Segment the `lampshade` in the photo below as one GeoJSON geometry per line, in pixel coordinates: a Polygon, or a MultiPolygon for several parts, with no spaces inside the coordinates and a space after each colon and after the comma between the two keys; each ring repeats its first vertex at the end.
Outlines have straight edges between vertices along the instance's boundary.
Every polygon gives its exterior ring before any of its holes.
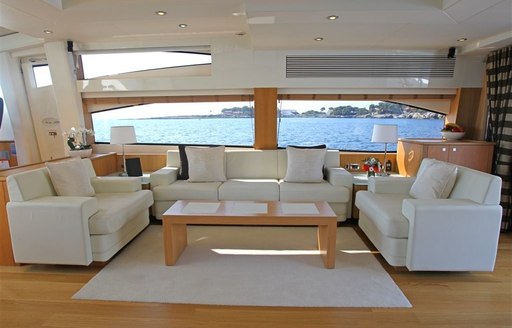
{"type": "Polygon", "coordinates": [[[396,143],[398,138],[397,131],[397,125],[375,124],[373,128],[373,132],[371,142],[386,143],[396,143]]]}
{"type": "Polygon", "coordinates": [[[111,128],[110,143],[113,144],[122,144],[120,145],[135,143],[137,142],[134,126],[113,126],[111,128]]]}

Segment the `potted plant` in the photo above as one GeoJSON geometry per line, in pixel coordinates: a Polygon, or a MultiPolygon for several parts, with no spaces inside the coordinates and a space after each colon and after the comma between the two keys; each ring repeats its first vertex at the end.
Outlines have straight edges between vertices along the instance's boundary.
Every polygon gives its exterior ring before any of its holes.
{"type": "Polygon", "coordinates": [[[67,138],[67,144],[69,147],[69,155],[78,157],[85,158],[90,156],[92,152],[92,145],[87,142],[87,136],[93,136],[95,132],[91,129],[82,128],[78,128],[73,127],[68,131],[62,134],[67,138]]]}
{"type": "Polygon", "coordinates": [[[364,158],[363,163],[364,163],[363,168],[364,171],[368,172],[368,176],[375,176],[376,172],[379,172],[380,168],[380,163],[376,158],[372,157],[369,157],[365,159],[364,158]]]}

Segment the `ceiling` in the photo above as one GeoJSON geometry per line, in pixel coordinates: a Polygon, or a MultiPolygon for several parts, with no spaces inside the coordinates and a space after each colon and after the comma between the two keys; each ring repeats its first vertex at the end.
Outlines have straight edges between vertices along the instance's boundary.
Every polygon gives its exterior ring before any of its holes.
{"type": "Polygon", "coordinates": [[[460,53],[483,53],[512,43],[512,0],[273,0],[61,0],[0,0],[0,33],[5,29],[30,37],[48,40],[72,40],[79,43],[96,42],[128,41],[144,39],[161,40],[187,40],[211,38],[246,38],[253,49],[260,50],[374,50],[378,49],[395,50],[440,50],[456,47],[460,53]],[[159,10],[166,11],[166,15],[158,16],[154,13],[159,10]],[[335,21],[326,18],[330,15],[339,16],[335,21]],[[187,24],[187,28],[180,28],[178,24],[187,24]],[[456,41],[462,38],[468,38],[465,42],[456,41]],[[45,30],[54,32],[45,35],[45,30]],[[323,41],[314,41],[319,36],[323,41]]]}

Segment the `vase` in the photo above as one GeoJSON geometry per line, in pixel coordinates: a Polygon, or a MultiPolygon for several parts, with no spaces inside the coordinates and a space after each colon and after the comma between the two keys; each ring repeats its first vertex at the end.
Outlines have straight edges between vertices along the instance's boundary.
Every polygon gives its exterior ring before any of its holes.
{"type": "Polygon", "coordinates": [[[90,149],[72,150],[70,150],[69,153],[70,156],[73,157],[87,158],[91,156],[92,152],[92,148],[88,148],[90,149]]]}

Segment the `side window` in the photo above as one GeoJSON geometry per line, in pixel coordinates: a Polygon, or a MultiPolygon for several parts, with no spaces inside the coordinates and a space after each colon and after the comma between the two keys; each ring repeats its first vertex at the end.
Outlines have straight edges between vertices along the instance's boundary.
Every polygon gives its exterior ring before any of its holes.
{"type": "Polygon", "coordinates": [[[51,85],[52,85],[52,81],[50,72],[48,64],[44,64],[40,65],[33,65],[32,69],[34,74],[37,89],[38,88],[46,86],[51,85]]]}
{"type": "Polygon", "coordinates": [[[131,125],[135,127],[138,143],[151,144],[193,144],[198,145],[213,144],[235,146],[254,146],[253,102],[195,102],[193,103],[164,103],[133,106],[92,113],[93,126],[95,133],[95,142],[110,143],[110,126],[123,125],[131,125]]]}

